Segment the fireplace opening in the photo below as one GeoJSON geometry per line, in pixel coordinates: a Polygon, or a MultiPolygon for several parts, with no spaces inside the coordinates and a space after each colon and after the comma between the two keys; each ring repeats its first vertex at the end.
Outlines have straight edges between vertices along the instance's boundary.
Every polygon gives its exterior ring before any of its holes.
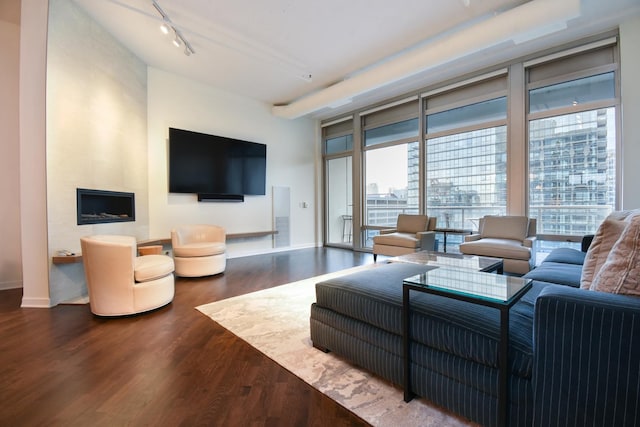
{"type": "Polygon", "coordinates": [[[104,223],[135,221],[135,197],[133,193],[85,189],[77,188],[77,225],[104,223]]]}

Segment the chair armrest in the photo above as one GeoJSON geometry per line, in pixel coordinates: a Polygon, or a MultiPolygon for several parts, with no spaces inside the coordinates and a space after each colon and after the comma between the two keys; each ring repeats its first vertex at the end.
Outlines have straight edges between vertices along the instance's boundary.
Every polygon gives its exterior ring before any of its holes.
{"type": "Polygon", "coordinates": [[[384,229],[379,231],[379,234],[390,234],[398,231],[396,230],[398,229],[384,229]]]}
{"type": "Polygon", "coordinates": [[[595,236],[592,234],[587,235],[583,236],[581,243],[581,251],[586,253],[588,250],[595,236]]]}
{"type": "Polygon", "coordinates": [[[436,232],[432,231],[425,231],[416,233],[416,237],[420,242],[420,246],[421,250],[426,250],[433,251],[435,250],[435,246],[436,232]]]}
{"type": "Polygon", "coordinates": [[[469,242],[476,241],[481,239],[481,235],[479,234],[469,234],[471,235],[466,235],[464,236],[464,240],[465,242],[469,242]]]}
{"type": "Polygon", "coordinates": [[[537,239],[536,236],[529,236],[531,237],[526,237],[523,241],[523,246],[530,248],[533,248],[534,243],[536,240],[537,239]]]}
{"type": "Polygon", "coordinates": [[[638,421],[635,411],[640,394],[640,336],[637,331],[640,324],[640,298],[585,290],[559,285],[550,285],[541,291],[535,303],[533,336],[534,360],[532,379],[534,394],[534,417],[539,425],[551,425],[562,419],[564,425],[585,425],[598,424],[605,420],[608,425],[623,425],[632,420],[638,421]]]}

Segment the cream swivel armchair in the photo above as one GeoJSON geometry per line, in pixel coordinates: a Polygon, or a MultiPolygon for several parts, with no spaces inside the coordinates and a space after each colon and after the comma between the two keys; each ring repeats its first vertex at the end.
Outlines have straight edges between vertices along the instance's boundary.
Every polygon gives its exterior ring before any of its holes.
{"type": "Polygon", "coordinates": [[[214,225],[202,225],[180,225],[171,231],[171,238],[176,271],[176,275],[183,277],[199,277],[223,273],[226,267],[226,233],[224,228],[214,225]]]}
{"type": "Polygon", "coordinates": [[[464,254],[500,258],[504,259],[504,271],[517,274],[527,274],[534,264],[534,258],[533,245],[536,238],[536,220],[521,216],[486,216],[479,219],[479,229],[478,233],[465,236],[465,241],[459,247],[460,252],[464,254]]]}
{"type": "Polygon", "coordinates": [[[171,302],[174,296],[174,262],[170,257],[163,255],[136,256],[137,246],[136,239],[131,236],[105,235],[95,235],[81,238],[82,255],[91,309],[94,314],[102,316],[118,316],[139,313],[159,308],[171,302]]]}
{"type": "Polygon", "coordinates": [[[435,239],[436,217],[430,217],[423,215],[399,214],[397,221],[397,225],[395,229],[389,229],[381,230],[379,235],[373,237],[373,249],[374,263],[377,259],[377,255],[398,256],[407,254],[422,250],[435,250],[435,239]]]}

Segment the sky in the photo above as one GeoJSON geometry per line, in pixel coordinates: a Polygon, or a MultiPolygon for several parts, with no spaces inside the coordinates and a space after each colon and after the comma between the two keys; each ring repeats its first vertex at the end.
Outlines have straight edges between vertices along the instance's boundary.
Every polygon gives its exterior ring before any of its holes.
{"type": "Polygon", "coordinates": [[[407,145],[404,144],[395,146],[366,151],[366,169],[367,185],[374,183],[378,184],[378,189],[380,193],[386,193],[390,188],[399,189],[407,188],[407,165],[408,161],[407,157],[407,145]]]}

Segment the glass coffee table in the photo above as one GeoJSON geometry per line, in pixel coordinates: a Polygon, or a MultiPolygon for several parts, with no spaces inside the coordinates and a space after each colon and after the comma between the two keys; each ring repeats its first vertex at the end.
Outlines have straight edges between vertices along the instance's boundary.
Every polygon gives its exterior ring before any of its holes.
{"type": "Polygon", "coordinates": [[[509,334],[509,310],[531,287],[531,280],[518,277],[500,275],[460,268],[455,269],[440,267],[403,280],[403,348],[404,370],[404,399],[406,403],[414,397],[411,388],[411,372],[410,347],[411,339],[409,331],[410,313],[410,291],[415,291],[433,294],[466,302],[495,308],[500,310],[500,335],[498,361],[499,375],[498,406],[498,421],[501,426],[506,425],[508,410],[508,356],[509,334]]]}
{"type": "Polygon", "coordinates": [[[400,262],[422,264],[432,265],[451,268],[460,268],[469,269],[482,272],[496,272],[499,274],[503,274],[503,260],[499,258],[477,256],[430,251],[419,251],[417,252],[388,259],[391,262],[400,262]]]}

